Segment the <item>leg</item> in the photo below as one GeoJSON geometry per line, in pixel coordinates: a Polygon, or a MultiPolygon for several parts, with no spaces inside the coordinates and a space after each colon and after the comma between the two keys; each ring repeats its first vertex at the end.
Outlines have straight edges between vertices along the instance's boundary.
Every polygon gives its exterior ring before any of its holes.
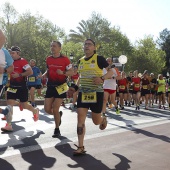
{"type": "Polygon", "coordinates": [[[46,113],[53,115],[53,103],[55,99],[56,98],[50,97],[52,98],[45,98],[44,103],[44,109],[46,113]]]}
{"type": "Polygon", "coordinates": [[[109,94],[108,92],[104,92],[103,105],[102,109],[102,113],[105,113],[106,111],[106,103],[108,102],[109,94]]]}

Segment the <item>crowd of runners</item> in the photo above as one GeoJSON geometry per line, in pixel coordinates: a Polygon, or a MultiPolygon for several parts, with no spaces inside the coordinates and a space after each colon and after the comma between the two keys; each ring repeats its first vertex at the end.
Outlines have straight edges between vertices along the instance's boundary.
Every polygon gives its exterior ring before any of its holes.
{"type": "Polygon", "coordinates": [[[62,111],[61,113],[60,108],[63,104],[63,100],[69,98],[73,98],[70,109],[76,109],[77,113],[77,127],[78,145],[76,145],[77,149],[72,153],[75,155],[80,155],[85,153],[84,141],[86,116],[89,109],[91,110],[92,120],[95,125],[99,125],[99,129],[104,130],[107,125],[107,107],[111,108],[115,107],[115,111],[118,115],[126,106],[130,107],[135,104],[135,110],[139,110],[142,102],[147,110],[155,104],[160,108],[166,109],[165,104],[167,102],[170,109],[170,78],[164,78],[162,74],[155,76],[154,73],[150,73],[146,70],[142,73],[138,73],[138,69],[126,75],[125,71],[119,71],[115,66],[111,57],[106,59],[102,56],[96,54],[96,43],[91,39],[86,39],[84,43],[84,51],[85,55],[76,64],[72,64],[67,56],[61,54],[62,44],[58,41],[52,41],[50,45],[51,55],[46,57],[46,63],[47,69],[43,74],[36,65],[36,61],[32,59],[28,62],[25,58],[21,57],[21,49],[17,46],[13,46],[8,50],[2,47],[5,41],[2,31],[0,31],[0,55],[1,59],[0,68],[0,86],[1,96],[5,90],[6,92],[7,107],[4,109],[0,108],[0,112],[4,115],[3,119],[7,121],[6,126],[1,128],[2,131],[9,132],[13,132],[12,124],[13,106],[18,105],[21,111],[26,109],[32,112],[34,122],[39,120],[39,110],[35,103],[35,90],[37,90],[38,95],[44,97],[44,108],[45,112],[54,116],[55,127],[53,137],[57,137],[61,136],[60,130],[62,111]],[[42,86],[42,81],[47,80],[45,84],[46,88],[45,95],[41,94],[42,86]]]}

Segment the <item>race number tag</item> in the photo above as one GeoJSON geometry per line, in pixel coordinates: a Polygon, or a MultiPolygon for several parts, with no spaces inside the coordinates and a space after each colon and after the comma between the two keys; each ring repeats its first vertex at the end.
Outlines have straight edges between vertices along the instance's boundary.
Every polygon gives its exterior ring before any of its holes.
{"type": "Polygon", "coordinates": [[[135,84],[135,87],[138,88],[140,87],[140,84],[135,84]]]}
{"type": "Polygon", "coordinates": [[[124,85],[120,85],[120,89],[123,90],[125,89],[125,86],[124,85]]]}
{"type": "Polygon", "coordinates": [[[35,82],[35,77],[29,77],[29,82],[35,82]]]}
{"type": "Polygon", "coordinates": [[[12,93],[16,93],[17,91],[17,89],[15,89],[8,87],[7,91],[12,93]]]}
{"type": "Polygon", "coordinates": [[[146,85],[141,86],[144,88],[142,89],[148,89],[148,86],[146,85]]]}
{"type": "Polygon", "coordinates": [[[96,103],[97,102],[96,93],[97,92],[92,92],[90,93],[82,93],[82,103],[96,103]]]}
{"type": "Polygon", "coordinates": [[[56,89],[59,95],[60,95],[68,91],[69,87],[68,87],[67,83],[65,83],[61,85],[56,87],[56,89]]]}

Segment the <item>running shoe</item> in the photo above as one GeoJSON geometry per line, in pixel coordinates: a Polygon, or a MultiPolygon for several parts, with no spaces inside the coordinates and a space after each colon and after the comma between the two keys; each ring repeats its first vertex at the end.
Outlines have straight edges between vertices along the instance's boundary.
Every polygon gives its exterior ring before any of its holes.
{"type": "Polygon", "coordinates": [[[6,120],[6,119],[5,115],[2,119],[1,117],[1,120],[6,120]]]}
{"type": "Polygon", "coordinates": [[[21,103],[19,103],[19,107],[20,111],[23,111],[23,107],[22,107],[21,103]]]}
{"type": "Polygon", "coordinates": [[[165,110],[165,106],[163,106],[164,111],[165,110]]]}
{"type": "Polygon", "coordinates": [[[101,124],[99,126],[100,130],[104,130],[107,126],[107,119],[105,115],[103,115],[103,120],[101,124]]]}
{"type": "Polygon", "coordinates": [[[39,110],[40,109],[36,108],[36,112],[34,113],[33,114],[33,118],[35,122],[39,120],[39,110]]]}
{"type": "Polygon", "coordinates": [[[110,109],[113,108],[113,104],[109,104],[108,108],[110,109]]]}
{"type": "Polygon", "coordinates": [[[54,134],[52,136],[53,138],[57,138],[57,137],[61,136],[59,128],[55,128],[54,130],[54,134]]]}
{"type": "Polygon", "coordinates": [[[13,130],[12,125],[9,125],[7,122],[6,126],[1,128],[1,131],[8,132],[12,132],[13,130]]]}
{"type": "Polygon", "coordinates": [[[162,108],[160,104],[159,107],[160,110],[162,108]]]}
{"type": "Polygon", "coordinates": [[[116,114],[120,114],[120,109],[118,108],[116,108],[116,114]]]}

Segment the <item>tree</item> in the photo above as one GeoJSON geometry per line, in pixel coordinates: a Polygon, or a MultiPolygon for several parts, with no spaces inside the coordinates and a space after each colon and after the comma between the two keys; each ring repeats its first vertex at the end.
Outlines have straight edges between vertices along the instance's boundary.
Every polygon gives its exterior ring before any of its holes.
{"type": "Polygon", "coordinates": [[[102,41],[107,40],[107,33],[110,32],[110,24],[106,19],[102,18],[100,14],[95,14],[97,13],[93,12],[91,18],[89,18],[86,22],[85,20],[81,20],[79,23],[80,26],[77,27],[78,31],[72,30],[70,30],[70,35],[69,33],[70,40],[77,43],[79,42],[83,43],[86,39],[90,38],[94,40],[96,42],[97,48],[99,48],[102,41]]]}
{"type": "Polygon", "coordinates": [[[165,54],[162,50],[157,48],[157,44],[154,41],[152,37],[148,36],[149,37],[145,37],[142,41],[142,39],[137,42],[137,44],[133,51],[132,55],[129,59],[129,62],[131,70],[137,70],[142,73],[144,70],[148,70],[150,73],[152,72],[156,74],[158,74],[162,73],[162,69],[165,65],[165,54]]]}
{"type": "Polygon", "coordinates": [[[45,67],[45,57],[50,54],[50,44],[52,40],[61,40],[65,37],[65,33],[64,30],[60,29],[60,28],[53,24],[48,20],[44,19],[42,16],[38,15],[32,16],[30,12],[27,12],[21,15],[16,15],[17,13],[13,7],[8,3],[4,5],[4,18],[1,18],[1,26],[3,29],[5,33],[7,38],[7,42],[6,47],[9,48],[14,45],[16,45],[20,47],[22,52],[21,51],[21,56],[29,60],[33,58],[37,61],[37,64],[43,72],[46,68],[45,67]],[[16,16],[15,20],[13,20],[13,16],[16,16]]]}
{"type": "Polygon", "coordinates": [[[166,57],[165,56],[166,62],[166,63],[163,71],[165,75],[167,71],[170,72],[170,31],[168,29],[164,29],[161,33],[160,31],[160,36],[157,41],[163,51],[165,51],[166,57]]]}

